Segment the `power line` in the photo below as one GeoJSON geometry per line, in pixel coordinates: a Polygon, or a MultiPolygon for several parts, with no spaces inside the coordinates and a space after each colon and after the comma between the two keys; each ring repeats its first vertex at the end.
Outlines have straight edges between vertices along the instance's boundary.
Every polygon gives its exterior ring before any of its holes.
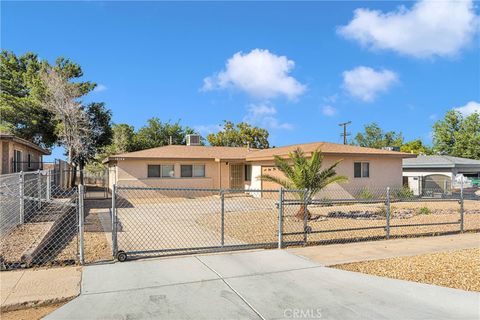
{"type": "Polygon", "coordinates": [[[343,137],[344,143],[345,146],[347,143],[347,136],[349,136],[352,134],[348,132],[347,131],[347,127],[350,123],[351,125],[351,121],[347,121],[349,122],[344,122],[339,124],[339,126],[343,126],[343,133],[340,134],[341,137],[343,137]]]}

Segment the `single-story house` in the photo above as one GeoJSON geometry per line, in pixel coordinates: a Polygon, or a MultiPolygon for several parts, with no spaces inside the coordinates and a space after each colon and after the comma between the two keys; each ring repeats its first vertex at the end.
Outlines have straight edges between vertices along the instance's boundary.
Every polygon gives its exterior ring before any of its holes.
{"type": "Polygon", "coordinates": [[[0,173],[3,174],[13,173],[23,171],[31,171],[43,169],[43,156],[51,153],[47,150],[29,141],[15,136],[16,135],[5,133],[0,133],[0,153],[2,157],[2,161],[0,163],[0,173]]]}
{"type": "Polygon", "coordinates": [[[457,187],[458,178],[462,176],[468,178],[469,187],[478,183],[480,176],[480,160],[476,160],[451,156],[439,155],[419,155],[418,157],[409,159],[403,159],[403,173],[404,185],[408,185],[415,195],[423,195],[426,191],[437,192],[444,192],[449,191],[452,187],[457,187]]]}
{"type": "Polygon", "coordinates": [[[171,145],[139,151],[114,155],[105,160],[110,169],[110,187],[114,184],[120,185],[177,188],[254,189],[279,189],[278,185],[258,179],[264,173],[275,175],[281,174],[274,165],[274,156],[288,157],[289,153],[298,148],[302,149],[307,156],[317,149],[322,151],[324,158],[324,166],[332,165],[337,160],[344,159],[337,168],[337,174],[349,177],[348,188],[358,190],[362,188],[382,189],[388,187],[402,187],[402,159],[416,156],[408,153],[323,142],[316,142],[260,150],[243,147],[224,147],[189,145],[171,145]]]}

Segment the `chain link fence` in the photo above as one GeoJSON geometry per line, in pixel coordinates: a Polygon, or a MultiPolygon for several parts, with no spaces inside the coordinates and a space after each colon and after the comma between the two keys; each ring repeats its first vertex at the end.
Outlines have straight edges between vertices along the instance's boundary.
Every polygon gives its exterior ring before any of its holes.
{"type": "Polygon", "coordinates": [[[122,261],[129,257],[158,256],[262,248],[281,248],[286,246],[337,243],[366,240],[454,233],[466,231],[480,231],[480,205],[478,194],[474,192],[466,194],[464,189],[415,195],[407,188],[351,188],[339,185],[329,186],[312,196],[305,190],[232,190],[114,186],[111,199],[87,199],[84,186],[68,188],[55,183],[55,171],[37,171],[32,173],[22,173],[0,176],[0,261],[2,270],[39,265],[86,263],[115,258],[122,261]]]}
{"type": "Polygon", "coordinates": [[[408,188],[362,188],[354,189],[338,185],[328,187],[313,196],[304,190],[231,190],[209,189],[182,189],[116,186],[112,198],[112,254],[122,260],[128,257],[155,255],[187,254],[192,253],[315,244],[337,243],[388,238],[443,234],[475,230],[480,230],[480,211],[478,198],[464,199],[463,191],[431,196],[415,196],[408,188]]]}
{"type": "Polygon", "coordinates": [[[0,176],[0,270],[6,270],[21,267],[50,264],[70,264],[78,261],[78,220],[79,212],[77,188],[63,188],[55,183],[55,172],[46,170],[40,171],[24,172],[0,176]]]}

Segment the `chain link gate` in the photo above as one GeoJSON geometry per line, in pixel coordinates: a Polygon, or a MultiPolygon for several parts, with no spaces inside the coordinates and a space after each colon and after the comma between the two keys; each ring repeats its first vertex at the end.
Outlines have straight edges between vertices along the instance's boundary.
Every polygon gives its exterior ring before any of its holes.
{"type": "Polygon", "coordinates": [[[113,186],[111,211],[112,225],[112,253],[118,260],[123,261],[130,257],[175,255],[259,248],[281,248],[286,246],[339,243],[347,242],[463,232],[466,212],[470,230],[480,230],[480,215],[477,211],[478,201],[469,200],[465,208],[462,192],[449,194],[438,198],[415,196],[406,188],[349,189],[332,186],[312,196],[307,190],[238,190],[113,186]]]}

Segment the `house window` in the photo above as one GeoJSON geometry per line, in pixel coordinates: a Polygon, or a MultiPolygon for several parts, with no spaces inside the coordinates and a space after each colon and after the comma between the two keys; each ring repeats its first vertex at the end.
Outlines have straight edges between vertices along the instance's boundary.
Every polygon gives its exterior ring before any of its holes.
{"type": "Polygon", "coordinates": [[[148,165],[148,172],[147,177],[160,177],[160,165],[148,165]]]}
{"type": "Polygon", "coordinates": [[[174,165],[161,165],[161,177],[164,178],[173,178],[174,176],[174,165]]]}
{"type": "Polygon", "coordinates": [[[181,177],[205,177],[205,165],[181,165],[181,177]]]}
{"type": "Polygon", "coordinates": [[[367,162],[355,162],[354,165],[354,177],[357,178],[368,178],[369,176],[369,163],[367,162]]]}
{"type": "Polygon", "coordinates": [[[148,175],[146,176],[150,177],[173,178],[174,176],[174,165],[148,165],[148,175]]]}
{"type": "Polygon", "coordinates": [[[244,170],[245,174],[244,180],[247,181],[251,181],[252,168],[251,165],[245,165],[245,166],[244,170]]]}
{"type": "Polygon", "coordinates": [[[21,164],[22,156],[22,152],[18,150],[14,150],[14,161],[13,166],[14,172],[18,172],[22,171],[21,164]]]}
{"type": "Polygon", "coordinates": [[[30,154],[28,154],[27,158],[28,168],[32,168],[32,155],[30,154]]]}

